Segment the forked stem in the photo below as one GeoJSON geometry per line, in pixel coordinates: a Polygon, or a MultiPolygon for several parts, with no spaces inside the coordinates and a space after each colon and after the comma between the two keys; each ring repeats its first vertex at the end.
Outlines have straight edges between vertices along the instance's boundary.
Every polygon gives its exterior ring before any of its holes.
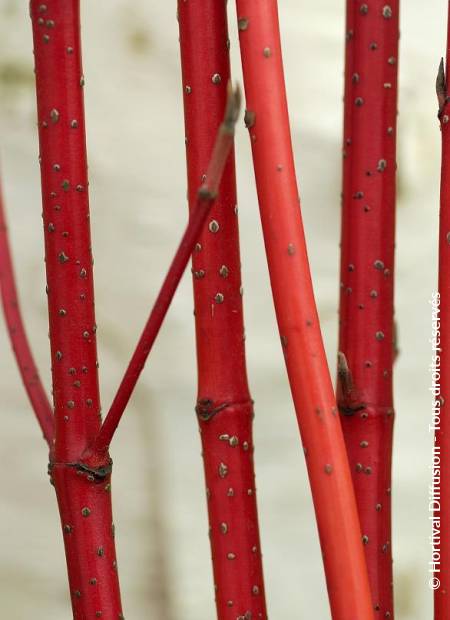
{"type": "Polygon", "coordinates": [[[52,358],[52,382],[55,411],[55,441],[50,457],[49,473],[55,488],[59,509],[68,571],[70,595],[74,620],[84,620],[88,618],[123,619],[112,521],[110,467],[95,472],[79,465],[80,456],[100,430],[100,399],[98,382],[92,253],[91,244],[83,87],[84,81],[82,68],[79,0],[30,0],[30,10],[33,32],[39,139],[50,343],[52,358]]]}

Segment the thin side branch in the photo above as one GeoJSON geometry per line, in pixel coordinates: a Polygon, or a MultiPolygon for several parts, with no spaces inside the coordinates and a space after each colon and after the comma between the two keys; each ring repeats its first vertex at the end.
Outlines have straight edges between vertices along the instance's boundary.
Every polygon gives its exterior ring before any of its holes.
{"type": "Polygon", "coordinates": [[[176,253],[132,357],[112,404],[99,433],[92,447],[85,455],[85,459],[90,460],[103,459],[107,452],[109,446],[155,341],[172,300],[209,212],[216,199],[218,188],[225,165],[233,145],[234,129],[240,106],[240,93],[238,88],[233,90],[230,85],[226,117],[220,127],[205,179],[199,190],[196,207],[190,216],[188,224],[176,253]]]}
{"type": "Polygon", "coordinates": [[[10,340],[20,374],[30,402],[47,444],[51,448],[53,439],[54,429],[53,413],[52,408],[41,381],[30,347],[24,326],[19,303],[11,254],[9,245],[7,228],[2,197],[0,190],[0,289],[4,314],[10,340]]]}

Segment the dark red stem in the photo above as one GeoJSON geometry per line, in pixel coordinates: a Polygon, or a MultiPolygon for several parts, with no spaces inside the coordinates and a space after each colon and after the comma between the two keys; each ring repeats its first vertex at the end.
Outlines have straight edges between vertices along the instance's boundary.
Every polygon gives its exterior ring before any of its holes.
{"type": "Polygon", "coordinates": [[[388,4],[383,0],[373,0],[363,3],[348,0],[346,44],[342,229],[338,390],[337,397],[357,501],[369,574],[374,609],[384,618],[393,618],[391,519],[391,463],[394,414],[392,388],[394,349],[393,303],[396,181],[396,131],[399,19],[399,1],[394,0],[388,4]]]}
{"type": "MultiPolygon", "coordinates": [[[[254,476],[252,428],[253,408],[247,381],[245,353],[234,156],[229,158],[220,187],[219,198],[212,210],[208,224],[200,238],[193,256],[193,274],[198,371],[198,394],[196,410],[201,434],[207,496],[217,613],[219,620],[267,619],[254,476]]],[[[226,87],[230,74],[228,29],[225,2],[207,0],[203,2],[178,2],[178,11],[184,100],[189,207],[192,213],[195,208],[195,188],[205,171],[213,139],[225,107],[226,87]]]]}
{"type": "Polygon", "coordinates": [[[22,318],[16,286],[11,254],[9,244],[7,227],[1,190],[0,186],[0,289],[5,319],[12,348],[16,359],[20,374],[30,402],[48,446],[51,448],[54,434],[52,408],[39,376],[29,344],[22,318]]]}
{"type": "Polygon", "coordinates": [[[356,504],[332,383],[326,361],[310,275],[294,167],[284,77],[276,0],[237,0],[238,22],[247,106],[246,119],[251,141],[257,189],[272,289],[280,335],[309,474],[325,568],[333,620],[373,620],[373,611],[356,504]]]}
{"type": "Polygon", "coordinates": [[[435,388],[433,406],[433,425],[435,433],[432,466],[432,487],[435,494],[433,504],[434,510],[432,528],[433,555],[431,560],[436,562],[434,577],[434,620],[450,620],[450,466],[450,421],[448,417],[448,411],[450,400],[450,96],[448,78],[450,63],[450,1],[448,7],[448,24],[446,64],[441,60],[436,86],[438,100],[442,150],[440,202],[439,253],[439,292],[431,299],[432,321],[432,375],[435,388]]]}
{"type": "Polygon", "coordinates": [[[50,464],[50,474],[56,490],[63,531],[74,620],[83,620],[99,617],[110,620],[122,617],[112,526],[110,484],[110,465],[100,470],[89,470],[79,464],[81,455],[100,430],[100,404],[98,382],[92,260],[89,219],[88,186],[84,112],[79,11],[79,0],[31,0],[30,7],[34,44],[46,264],[55,423],[55,442],[50,464]]]}

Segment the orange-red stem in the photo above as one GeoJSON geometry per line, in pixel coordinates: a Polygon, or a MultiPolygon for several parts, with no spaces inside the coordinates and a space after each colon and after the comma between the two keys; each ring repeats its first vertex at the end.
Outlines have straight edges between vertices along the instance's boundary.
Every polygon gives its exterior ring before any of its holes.
{"type": "Polygon", "coordinates": [[[247,106],[246,118],[251,141],[258,196],[273,295],[281,340],[308,469],[323,556],[333,620],[372,620],[373,614],[367,572],[353,487],[331,380],[324,351],[309,269],[292,152],[276,0],[237,0],[238,22],[247,106]]]}

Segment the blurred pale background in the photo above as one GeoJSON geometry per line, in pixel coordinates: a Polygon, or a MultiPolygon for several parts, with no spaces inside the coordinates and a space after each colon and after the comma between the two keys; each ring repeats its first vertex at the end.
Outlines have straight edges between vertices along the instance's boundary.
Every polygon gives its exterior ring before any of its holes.
{"type": "MultiPolygon", "coordinates": [[[[108,407],[186,220],[184,138],[175,3],[119,0],[83,2],[84,59],[98,322],[103,405],[108,407]]],[[[209,620],[215,617],[200,450],[194,411],[196,388],[191,281],[185,277],[138,389],[114,443],[114,492],[119,561],[125,614],[128,619],[209,620]]],[[[434,82],[439,60],[445,49],[446,0],[404,0],[402,11],[399,147],[399,187],[396,306],[401,351],[396,370],[396,449],[394,463],[394,539],[397,620],[422,620],[431,615],[431,595],[427,585],[429,549],[428,492],[431,437],[427,429],[430,418],[429,376],[430,296],[436,281],[436,244],[440,148],[434,82]]],[[[270,617],[329,619],[322,568],[304,462],[276,329],[266,269],[248,140],[242,122],[236,136],[249,378],[256,405],[255,442],[261,528],[270,617]]],[[[310,257],[329,360],[334,365],[336,346],[344,0],[279,0],[293,137],[310,257]]],[[[25,398],[2,325],[0,331],[0,393],[2,437],[0,447],[0,594],[2,617],[21,620],[31,617],[58,620],[71,617],[66,589],[65,565],[54,495],[46,474],[47,452],[25,398]]],[[[27,1],[0,0],[0,144],[4,189],[24,313],[44,381],[50,386],[40,198],[31,37],[27,1]]],[[[234,2],[229,2],[234,75],[241,83],[234,2]]]]}

